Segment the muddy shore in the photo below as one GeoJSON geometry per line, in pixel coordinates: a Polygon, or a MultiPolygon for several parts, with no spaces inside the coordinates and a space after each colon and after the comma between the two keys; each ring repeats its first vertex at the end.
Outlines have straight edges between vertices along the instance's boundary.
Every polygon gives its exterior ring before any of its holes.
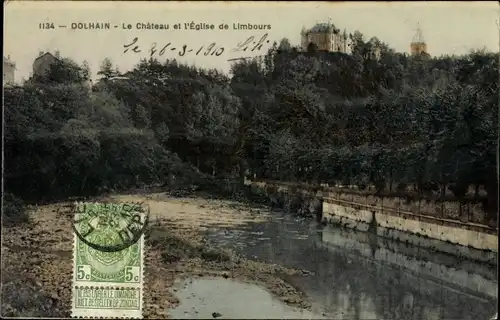
{"type": "MultiPolygon", "coordinates": [[[[175,283],[183,279],[215,277],[229,278],[258,285],[266,289],[288,305],[309,310],[311,306],[306,296],[284,281],[288,276],[300,274],[307,276],[307,270],[295,270],[272,264],[268,264],[245,259],[228,250],[208,247],[201,233],[207,228],[234,226],[252,221],[264,221],[268,218],[265,208],[251,207],[235,202],[200,198],[175,198],[163,193],[143,195],[120,195],[97,199],[99,201],[126,202],[144,202],[150,207],[152,220],[150,229],[146,236],[145,257],[144,318],[169,318],[169,309],[176,307],[179,303],[174,287],[175,283]]],[[[71,309],[72,261],[73,235],[71,229],[72,213],[68,211],[69,203],[54,204],[29,208],[31,223],[3,229],[2,246],[2,316],[19,317],[69,317],[71,309]]]]}

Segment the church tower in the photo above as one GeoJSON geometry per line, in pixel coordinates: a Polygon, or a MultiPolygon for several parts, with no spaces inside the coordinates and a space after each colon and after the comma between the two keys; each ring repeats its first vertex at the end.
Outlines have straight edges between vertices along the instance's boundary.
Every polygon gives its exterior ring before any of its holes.
{"type": "Polygon", "coordinates": [[[426,53],[427,53],[427,45],[423,37],[422,30],[421,31],[420,26],[418,23],[416,33],[410,45],[410,52],[412,56],[420,55],[426,53]]]}

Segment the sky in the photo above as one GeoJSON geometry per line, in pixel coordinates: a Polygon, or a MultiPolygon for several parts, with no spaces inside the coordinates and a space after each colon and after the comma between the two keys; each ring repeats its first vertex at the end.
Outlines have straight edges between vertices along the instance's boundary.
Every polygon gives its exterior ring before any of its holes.
{"type": "Polygon", "coordinates": [[[121,72],[129,70],[142,59],[149,57],[151,47],[155,42],[157,47],[155,55],[159,60],[172,59],[206,68],[216,68],[228,73],[231,63],[227,59],[264,54],[272,43],[286,37],[294,45],[300,45],[300,32],[303,27],[310,28],[316,23],[330,21],[341,29],[346,29],[348,33],[359,29],[367,39],[376,36],[398,52],[409,52],[409,47],[419,24],[430,55],[437,56],[445,54],[467,54],[470,50],[485,48],[490,51],[499,52],[500,36],[498,22],[500,15],[499,5],[495,1],[487,2],[308,2],[165,2],[129,1],[125,2],[85,1],[10,1],[4,4],[4,56],[10,55],[10,59],[16,63],[16,82],[30,76],[33,62],[40,51],[59,52],[62,57],[68,57],[81,64],[85,59],[91,67],[92,77],[96,79],[101,61],[108,56],[121,72]],[[238,45],[253,36],[257,43],[267,32],[267,37],[261,48],[250,53],[251,46],[247,52],[234,52],[238,45]],[[111,30],[93,30],[71,29],[71,23],[101,23],[110,22],[111,30]],[[233,24],[270,25],[270,30],[234,30],[233,24]],[[136,24],[149,23],[169,25],[169,30],[138,30],[136,24]],[[185,24],[214,24],[215,30],[197,30],[185,29],[185,24]],[[208,56],[196,53],[201,46],[205,50],[212,43],[216,43],[208,56]],[[40,23],[53,24],[55,29],[40,29],[40,23]],[[124,45],[130,44],[137,37],[137,42],[124,54],[124,45]],[[224,48],[224,52],[218,56],[211,53],[220,48],[224,48]],[[183,45],[187,48],[184,56],[178,56],[183,45]],[[228,24],[228,30],[218,29],[220,24],[228,24]],[[132,48],[139,45],[140,53],[133,53],[132,48]],[[161,56],[157,55],[170,42],[161,56]],[[179,22],[182,29],[173,29],[179,22]]]}

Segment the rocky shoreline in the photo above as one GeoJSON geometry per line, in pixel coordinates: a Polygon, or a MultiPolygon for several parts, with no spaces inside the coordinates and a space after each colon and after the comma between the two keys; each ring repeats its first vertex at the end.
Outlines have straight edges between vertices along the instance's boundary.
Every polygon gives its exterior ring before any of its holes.
{"type": "MultiPolygon", "coordinates": [[[[169,309],[174,307],[180,302],[175,294],[174,283],[181,279],[197,277],[216,277],[231,278],[246,282],[257,284],[275,295],[288,305],[306,309],[312,307],[306,296],[285,281],[287,276],[300,274],[307,275],[306,271],[289,269],[281,266],[254,261],[243,258],[228,250],[211,248],[205,242],[201,232],[207,225],[219,225],[236,224],[253,219],[265,219],[254,212],[252,208],[226,201],[195,198],[174,199],[163,194],[154,195],[112,196],[105,201],[144,201],[149,202],[153,219],[151,227],[146,237],[145,258],[144,318],[169,317],[169,309]]],[[[71,215],[63,209],[67,202],[29,208],[31,223],[3,228],[2,258],[2,316],[15,317],[69,317],[71,308],[72,256],[73,238],[71,228],[71,215]]]]}

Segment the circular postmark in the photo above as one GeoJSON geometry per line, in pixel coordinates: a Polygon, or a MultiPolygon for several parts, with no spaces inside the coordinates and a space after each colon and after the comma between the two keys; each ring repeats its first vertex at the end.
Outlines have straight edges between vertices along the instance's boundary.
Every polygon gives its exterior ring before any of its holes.
{"type": "MultiPolygon", "coordinates": [[[[148,225],[150,212],[144,209],[142,204],[125,204],[103,203],[76,203],[76,210],[77,215],[72,227],[79,240],[88,247],[88,253],[97,258],[101,255],[103,259],[99,259],[105,266],[107,262],[104,256],[100,252],[109,253],[113,252],[118,255],[127,253],[124,250],[129,248],[140,240],[141,237],[145,232],[148,225]]],[[[115,255],[107,255],[108,260],[115,255]]]]}

